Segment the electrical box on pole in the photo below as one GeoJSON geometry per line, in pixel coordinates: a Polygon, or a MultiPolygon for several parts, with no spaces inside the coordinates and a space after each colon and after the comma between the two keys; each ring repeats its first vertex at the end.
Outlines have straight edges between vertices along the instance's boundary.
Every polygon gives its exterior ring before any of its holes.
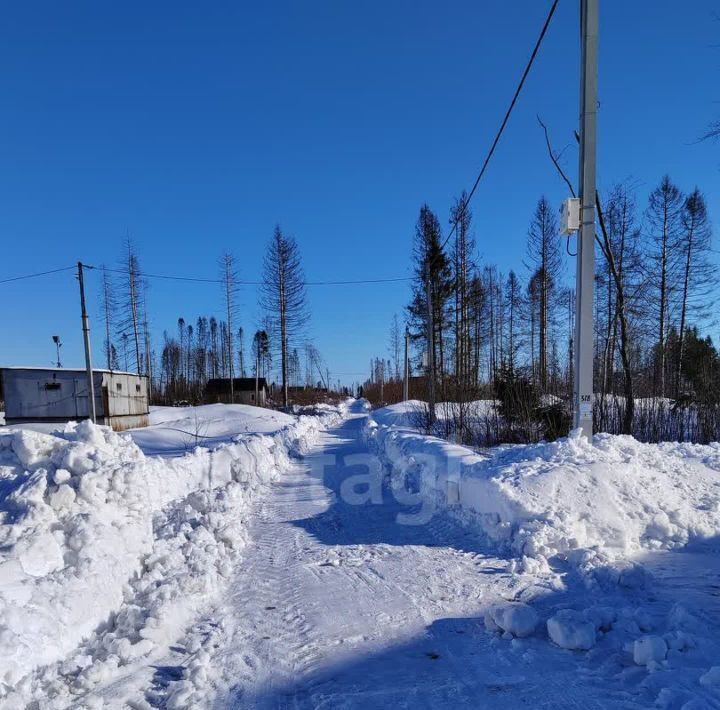
{"type": "Polygon", "coordinates": [[[580,202],[579,198],[568,198],[563,203],[560,210],[561,216],[561,226],[560,230],[562,234],[567,236],[579,231],[581,225],[580,214],[580,202]]]}
{"type": "Polygon", "coordinates": [[[577,249],[576,288],[575,361],[573,397],[573,428],[579,428],[584,436],[591,439],[593,431],[593,325],[594,252],[595,246],[596,155],[597,88],[598,60],[599,0],[581,0],[581,59],[579,189],[580,214],[579,235],[577,249]]]}

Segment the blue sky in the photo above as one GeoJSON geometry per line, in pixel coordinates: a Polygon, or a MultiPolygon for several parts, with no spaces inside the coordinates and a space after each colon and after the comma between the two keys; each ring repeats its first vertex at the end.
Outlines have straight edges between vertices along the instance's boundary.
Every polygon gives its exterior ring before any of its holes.
{"type": "MultiPolygon", "coordinates": [[[[453,198],[471,184],[504,111],[550,4],[549,0],[355,3],[321,0],[310,2],[233,3],[47,2],[6,3],[0,11],[0,221],[3,251],[0,279],[83,262],[116,266],[126,230],[135,239],[143,268],[150,272],[215,278],[219,254],[230,249],[239,259],[242,279],[258,279],[264,247],[277,222],[300,243],[308,280],[406,277],[419,204],[427,200],[445,224],[453,198]]],[[[665,171],[686,190],[698,184],[708,197],[712,218],[720,215],[720,145],[696,141],[720,112],[720,25],[717,0],[605,2],[601,6],[599,162],[599,188],[630,178],[638,187],[640,203],[665,171]]],[[[473,203],[475,234],[482,259],[522,271],[527,228],[536,199],[544,193],[557,205],[566,194],[548,159],[535,115],[542,114],[558,147],[568,145],[564,165],[574,177],[577,157],[571,134],[577,123],[578,1],[562,0],[545,43],[500,146],[473,203]]],[[[53,358],[52,333],[62,335],[66,366],[83,363],[76,283],[70,272],[1,286],[0,364],[49,364],[53,358]]],[[[402,284],[311,288],[312,336],[333,373],[367,372],[369,358],[386,350],[390,320],[408,301],[408,285],[402,284]]],[[[221,313],[220,286],[151,281],[149,304],[155,335],[174,328],[178,316],[221,313]]],[[[249,332],[259,323],[255,289],[241,291],[241,322],[249,332]]],[[[96,354],[100,356],[97,277],[87,277],[96,354]]]]}

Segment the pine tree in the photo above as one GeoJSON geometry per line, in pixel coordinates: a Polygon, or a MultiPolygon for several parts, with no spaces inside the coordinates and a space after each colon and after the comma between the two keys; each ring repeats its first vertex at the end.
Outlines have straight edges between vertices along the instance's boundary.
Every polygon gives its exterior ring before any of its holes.
{"type": "Polygon", "coordinates": [[[538,287],[538,379],[542,392],[546,391],[548,383],[548,365],[549,341],[552,325],[556,289],[558,285],[562,263],[560,255],[557,220],[553,210],[544,196],[538,201],[528,235],[528,264],[538,287]]]}
{"type": "Polygon", "coordinates": [[[690,314],[693,310],[697,318],[707,312],[705,299],[710,288],[712,273],[708,258],[711,246],[710,241],[711,233],[705,200],[701,192],[696,188],[684,201],[682,216],[682,231],[676,247],[681,263],[681,286],[678,354],[676,363],[675,386],[676,397],[680,394],[682,367],[684,354],[685,332],[690,314]]]}
{"type": "Polygon", "coordinates": [[[412,338],[416,341],[425,341],[430,351],[428,362],[433,364],[428,375],[433,387],[438,380],[443,386],[445,369],[445,349],[448,327],[451,321],[450,300],[453,289],[452,271],[449,259],[442,245],[439,220],[426,204],[421,207],[416,229],[414,248],[415,274],[413,284],[413,294],[408,310],[412,338]],[[428,291],[430,295],[431,310],[428,307],[428,291]]]}
{"type": "Polygon", "coordinates": [[[309,319],[307,304],[305,281],[299,250],[294,239],[283,234],[278,225],[267,249],[264,260],[263,282],[260,291],[260,304],[267,312],[273,323],[273,330],[279,334],[279,340],[283,397],[283,406],[288,406],[289,352],[290,344],[303,330],[309,319]]]}
{"type": "Polygon", "coordinates": [[[224,356],[227,363],[229,382],[230,402],[234,404],[234,333],[233,329],[237,313],[236,293],[238,280],[235,259],[231,253],[224,253],[220,260],[221,283],[225,309],[226,319],[225,343],[224,356]]]}

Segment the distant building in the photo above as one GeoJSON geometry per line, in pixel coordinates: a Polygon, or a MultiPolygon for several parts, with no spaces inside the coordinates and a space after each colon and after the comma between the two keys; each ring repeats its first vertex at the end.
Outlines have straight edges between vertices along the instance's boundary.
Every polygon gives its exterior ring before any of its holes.
{"type": "MultiPolygon", "coordinates": [[[[267,399],[267,383],[265,378],[258,378],[257,382],[258,394],[257,402],[255,398],[256,390],[256,378],[233,378],[234,402],[238,404],[245,404],[259,406],[265,406],[267,399]]],[[[230,403],[230,378],[214,378],[208,380],[205,390],[204,401],[210,403],[225,402],[230,403]]]]}
{"type": "MultiPolygon", "coordinates": [[[[89,418],[89,396],[86,371],[82,369],[58,368],[11,367],[0,370],[4,395],[6,424],[33,422],[64,422],[89,418]]],[[[148,377],[135,374],[97,369],[93,371],[97,423],[110,426],[116,431],[148,425],[149,406],[148,393],[148,377]]]]}

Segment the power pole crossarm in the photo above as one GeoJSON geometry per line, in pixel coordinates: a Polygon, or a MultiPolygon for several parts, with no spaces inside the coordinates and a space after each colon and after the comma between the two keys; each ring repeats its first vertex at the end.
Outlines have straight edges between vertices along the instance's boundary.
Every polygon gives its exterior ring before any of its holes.
{"type": "Polygon", "coordinates": [[[77,275],[80,291],[81,311],[86,367],[88,395],[88,414],[92,422],[96,424],[96,416],[95,393],[89,332],[89,320],[86,308],[86,303],[84,285],[84,265],[78,261],[77,266],[78,271],[77,275]]]}
{"type": "Polygon", "coordinates": [[[573,402],[573,427],[581,429],[584,436],[592,439],[593,427],[593,306],[596,178],[596,137],[599,15],[599,0],[581,0],[581,38],[580,143],[579,182],[580,216],[580,228],[577,253],[576,288],[576,338],[573,402]]]}

